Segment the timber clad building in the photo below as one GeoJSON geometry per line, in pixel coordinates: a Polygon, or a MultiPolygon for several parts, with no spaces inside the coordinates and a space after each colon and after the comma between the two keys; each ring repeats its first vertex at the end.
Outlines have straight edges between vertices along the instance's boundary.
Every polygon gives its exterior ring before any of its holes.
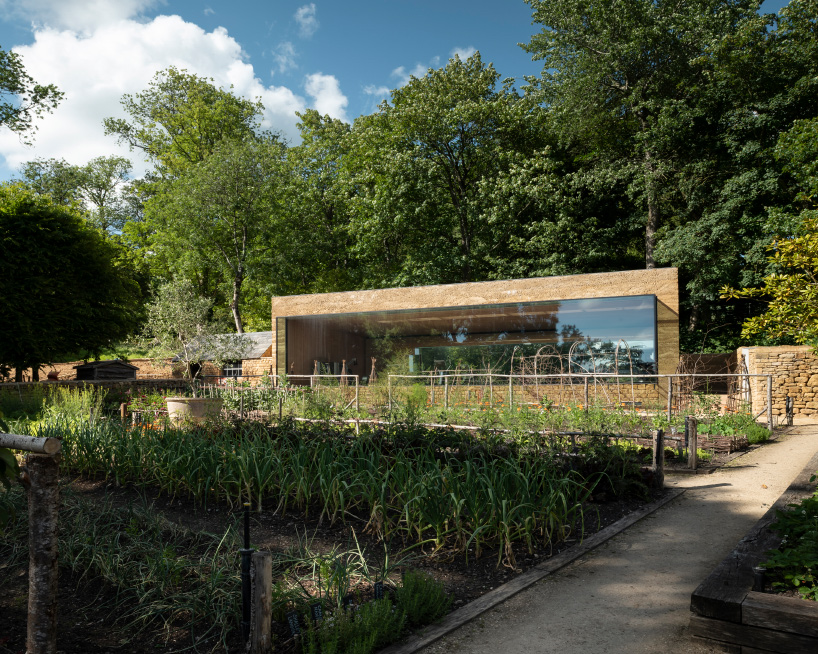
{"type": "Polygon", "coordinates": [[[277,374],[308,375],[316,373],[369,376],[375,357],[378,373],[397,364],[408,374],[447,369],[491,369],[497,372],[508,372],[513,356],[531,356],[544,349],[564,353],[578,345],[593,352],[596,361],[608,361],[607,372],[640,372],[644,374],[673,374],[679,362],[679,308],[677,268],[663,268],[609,273],[276,297],[272,298],[273,362],[277,374]],[[627,343],[628,357],[614,357],[613,351],[627,343]],[[633,368],[622,370],[622,360],[633,368]]]}

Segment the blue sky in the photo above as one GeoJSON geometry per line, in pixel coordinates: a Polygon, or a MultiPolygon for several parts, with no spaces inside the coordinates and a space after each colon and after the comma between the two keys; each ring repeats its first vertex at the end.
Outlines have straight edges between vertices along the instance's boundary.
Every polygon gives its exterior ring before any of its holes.
{"type": "MultiPolygon", "coordinates": [[[[531,25],[529,6],[520,0],[265,0],[0,0],[0,47],[19,52],[29,73],[40,83],[56,83],[67,95],[56,112],[40,122],[34,147],[23,146],[15,135],[0,131],[0,179],[10,179],[23,162],[39,157],[58,157],[79,165],[98,155],[121,154],[132,157],[137,175],[144,170],[144,162],[103,134],[102,118],[121,115],[120,95],[141,91],[156,71],[174,65],[214,79],[219,86],[233,85],[235,93],[251,98],[260,97],[266,108],[265,125],[293,140],[297,137],[295,112],[310,107],[348,121],[373,110],[391,89],[406,83],[410,74],[422,75],[428,67],[442,67],[455,52],[465,56],[476,50],[505,78],[536,74],[542,69],[516,44],[527,41],[538,29],[531,25]]],[[[776,11],[786,2],[766,0],[763,10],[776,11]]]]}

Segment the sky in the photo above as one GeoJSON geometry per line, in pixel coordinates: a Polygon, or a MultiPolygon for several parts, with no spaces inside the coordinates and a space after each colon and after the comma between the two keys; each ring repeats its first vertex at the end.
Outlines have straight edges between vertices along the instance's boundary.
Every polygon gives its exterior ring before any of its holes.
{"type": "MultiPolygon", "coordinates": [[[[102,122],[105,117],[126,117],[119,102],[123,94],[144,90],[156,72],[173,66],[214,80],[215,84],[249,99],[260,98],[265,107],[263,127],[281,133],[289,142],[298,142],[297,113],[309,108],[348,121],[374,111],[392,89],[406,84],[411,75],[422,76],[428,68],[441,68],[455,53],[463,58],[479,50],[484,62],[492,62],[502,78],[513,77],[518,87],[527,75],[539,75],[542,67],[518,46],[540,30],[531,24],[531,10],[523,0],[179,0],[0,0],[0,48],[20,54],[27,72],[40,84],[56,84],[66,95],[55,111],[39,121],[33,147],[24,145],[10,130],[0,130],[0,181],[16,176],[21,165],[36,158],[61,158],[78,166],[97,156],[120,154],[134,161],[134,176],[140,176],[147,166],[138,152],[132,152],[104,133],[102,122]]],[[[777,12],[785,0],[765,0],[763,11],[777,12]]]]}

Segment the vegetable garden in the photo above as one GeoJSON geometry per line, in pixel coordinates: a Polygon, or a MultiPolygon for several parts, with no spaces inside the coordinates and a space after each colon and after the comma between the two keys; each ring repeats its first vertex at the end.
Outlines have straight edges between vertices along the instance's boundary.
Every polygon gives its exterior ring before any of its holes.
{"type": "MultiPolygon", "coordinates": [[[[399,637],[408,626],[439,618],[454,599],[442,590],[441,577],[458,598],[470,598],[619,517],[628,502],[650,498],[650,450],[639,443],[654,429],[667,427],[662,413],[651,417],[631,406],[612,409],[592,406],[540,407],[440,414],[449,420],[470,416],[471,428],[429,427],[420,422],[429,408],[411,394],[381,423],[346,414],[308,390],[287,389],[280,395],[260,396],[273,408],[280,402],[283,419],[268,411],[265,421],[243,420],[235,411],[221,420],[198,426],[175,426],[149,412],[150,398],[140,398],[141,418],[123,421],[105,415],[103,395],[92,390],[56,395],[36,416],[19,413],[10,426],[12,431],[62,439],[64,489],[61,513],[60,561],[76,588],[91,582],[100,589],[96,603],[118,617],[117,630],[132,652],[141,651],[136,635],[149,634],[145,641],[168,651],[192,646],[202,651],[233,651],[239,641],[237,513],[245,502],[251,503],[260,545],[273,552],[277,651],[369,651],[399,637]],[[484,574],[482,591],[458,592],[452,566],[463,576],[484,574]],[[311,405],[313,420],[290,418],[284,408],[311,405]],[[107,486],[88,500],[77,485],[107,486]],[[265,526],[272,519],[278,526],[274,545],[265,526]],[[333,620],[314,621],[316,606],[333,620]],[[438,606],[430,615],[420,616],[422,606],[438,606]],[[181,524],[193,514],[200,516],[192,527],[181,524]]],[[[24,561],[25,495],[19,489],[0,496],[15,516],[0,537],[4,572],[14,570],[24,561]]]]}

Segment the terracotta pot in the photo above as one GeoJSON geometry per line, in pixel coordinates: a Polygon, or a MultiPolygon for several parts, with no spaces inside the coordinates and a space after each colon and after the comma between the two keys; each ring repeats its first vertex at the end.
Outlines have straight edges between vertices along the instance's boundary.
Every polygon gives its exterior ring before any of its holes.
{"type": "Polygon", "coordinates": [[[202,423],[208,420],[214,420],[219,417],[223,403],[222,398],[167,397],[166,402],[168,410],[168,416],[175,423],[202,423]]]}

